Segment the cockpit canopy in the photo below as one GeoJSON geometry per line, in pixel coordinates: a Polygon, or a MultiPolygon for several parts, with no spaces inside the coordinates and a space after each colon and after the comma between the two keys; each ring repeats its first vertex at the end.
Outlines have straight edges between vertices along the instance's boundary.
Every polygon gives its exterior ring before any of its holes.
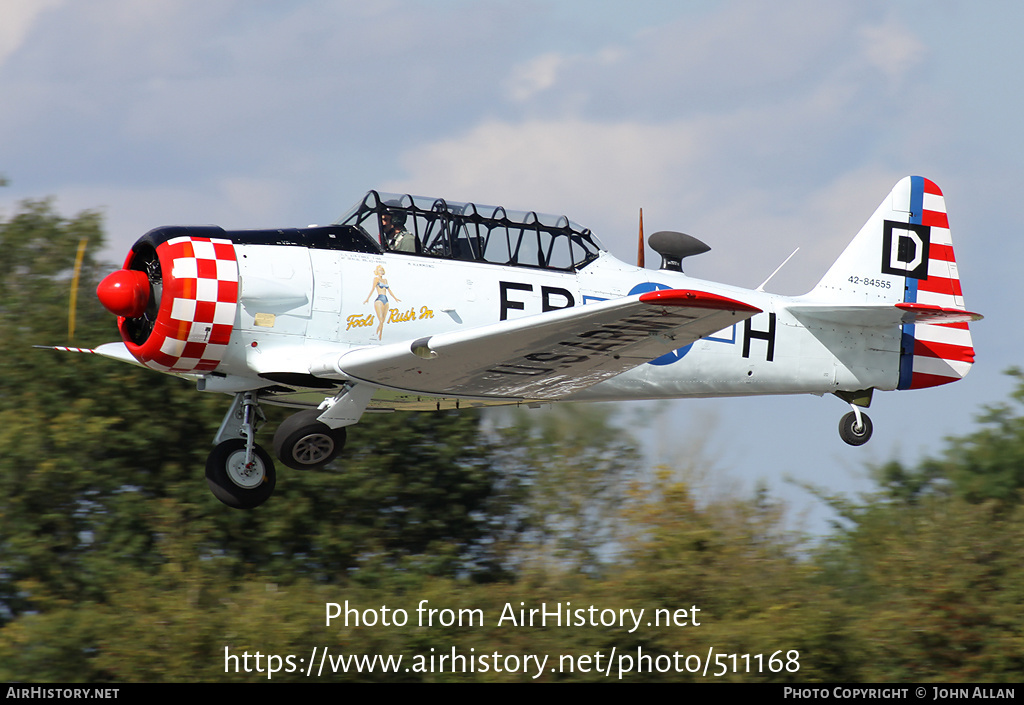
{"type": "Polygon", "coordinates": [[[568,271],[579,270],[598,257],[601,247],[590,231],[563,217],[520,211],[507,211],[503,208],[397,194],[370,191],[361,202],[337,223],[359,227],[385,250],[423,256],[568,271]]]}

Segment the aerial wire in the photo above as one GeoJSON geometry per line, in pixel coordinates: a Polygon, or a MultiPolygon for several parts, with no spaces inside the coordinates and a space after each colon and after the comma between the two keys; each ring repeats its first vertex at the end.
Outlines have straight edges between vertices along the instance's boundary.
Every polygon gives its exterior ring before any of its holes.
{"type": "Polygon", "coordinates": [[[639,217],[639,236],[637,260],[637,266],[640,268],[645,268],[644,236],[643,219],[642,208],[640,208],[639,217]]]}

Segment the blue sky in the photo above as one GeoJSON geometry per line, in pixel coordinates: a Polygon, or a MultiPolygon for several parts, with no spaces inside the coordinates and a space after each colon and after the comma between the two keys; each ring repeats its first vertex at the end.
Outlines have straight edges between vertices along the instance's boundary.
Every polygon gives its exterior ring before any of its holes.
{"type": "Polygon", "coordinates": [[[687,264],[690,275],[754,288],[794,249],[801,248],[768,289],[795,295],[812,287],[900,176],[921,173],[944,189],[967,306],[987,316],[973,328],[978,362],[966,381],[929,391],[877,394],[871,410],[876,436],[860,450],[842,445],[835,428],[846,407],[836,399],[807,397],[674,402],[643,436],[661,457],[690,457],[699,443],[715,469],[749,486],[759,478],[800,505],[811,501],[782,482],[786,473],[836,489],[866,489],[864,464],[937,452],[945,435],[967,431],[981,405],[1002,400],[1010,389],[1001,371],[1018,362],[1022,327],[1006,313],[1020,297],[1022,145],[1019,28],[1024,25],[1024,7],[1012,2],[750,2],[384,1],[380,2],[211,0],[0,0],[0,171],[11,183],[0,191],[0,212],[10,212],[21,198],[55,195],[64,213],[99,207],[105,214],[113,263],[143,231],[167,223],[214,223],[231,228],[305,225],[333,221],[370,187],[565,214],[589,227],[623,260],[634,258],[637,210],[643,206],[647,230],[679,229],[705,240],[713,250],[687,264]]]}

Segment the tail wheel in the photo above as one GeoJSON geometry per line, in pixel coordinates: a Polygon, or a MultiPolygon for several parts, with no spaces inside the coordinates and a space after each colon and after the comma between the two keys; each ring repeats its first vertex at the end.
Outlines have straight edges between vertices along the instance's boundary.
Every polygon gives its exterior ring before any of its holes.
{"type": "Polygon", "coordinates": [[[864,444],[870,439],[873,429],[872,423],[867,414],[861,413],[861,424],[858,426],[857,415],[853,412],[849,412],[842,417],[839,426],[839,432],[843,441],[852,446],[859,446],[864,444]]]}
{"type": "Polygon", "coordinates": [[[280,425],[274,436],[274,452],[286,466],[296,469],[315,469],[324,466],[336,457],[344,447],[347,435],[345,428],[332,429],[325,424],[317,420],[321,411],[313,409],[294,413],[280,425]]]}
{"type": "Polygon", "coordinates": [[[208,457],[206,467],[206,477],[212,493],[223,503],[236,509],[251,509],[264,503],[272,494],[276,485],[276,475],[273,462],[269,454],[259,445],[254,446],[252,461],[246,465],[246,440],[235,438],[223,442],[215,447],[208,457]]]}

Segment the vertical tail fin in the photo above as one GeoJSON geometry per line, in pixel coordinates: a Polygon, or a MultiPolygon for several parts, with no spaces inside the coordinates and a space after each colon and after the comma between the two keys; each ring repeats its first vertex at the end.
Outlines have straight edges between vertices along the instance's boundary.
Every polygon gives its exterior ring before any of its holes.
{"type": "MultiPolygon", "coordinates": [[[[950,310],[966,311],[951,239],[944,197],[936,184],[918,175],[900,180],[810,295],[813,299],[841,305],[913,304],[950,310]]],[[[958,380],[966,375],[975,359],[968,323],[959,323],[908,323],[903,325],[898,389],[910,389],[934,386],[958,380]]]]}

